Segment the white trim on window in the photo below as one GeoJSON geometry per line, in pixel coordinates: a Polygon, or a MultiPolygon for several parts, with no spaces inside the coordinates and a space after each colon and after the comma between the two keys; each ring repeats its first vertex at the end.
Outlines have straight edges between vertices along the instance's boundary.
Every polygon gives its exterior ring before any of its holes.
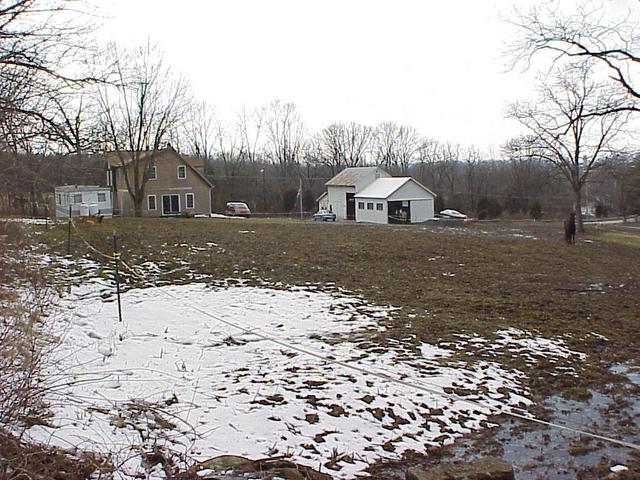
{"type": "Polygon", "coordinates": [[[186,193],[185,196],[185,201],[186,209],[195,209],[195,194],[193,193],[186,193]],[[191,206],[190,203],[190,198],[191,200],[191,206]]]}
{"type": "Polygon", "coordinates": [[[177,168],[177,178],[180,179],[186,179],[187,175],[187,169],[186,165],[178,165],[177,168]],[[181,170],[182,169],[183,174],[181,177],[181,170]]]}
{"type": "Polygon", "coordinates": [[[164,217],[165,215],[170,216],[179,215],[182,210],[181,209],[181,195],[177,194],[164,194],[162,195],[161,196],[161,213],[164,217]],[[167,197],[177,197],[178,201],[178,209],[176,212],[172,212],[166,213],[164,210],[164,198],[167,197]]]}
{"type": "Polygon", "coordinates": [[[147,198],[147,210],[149,211],[153,211],[157,210],[157,200],[156,195],[148,195],[147,198]],[[153,208],[151,208],[151,200],[153,197],[153,208]]]}
{"type": "Polygon", "coordinates": [[[154,165],[149,168],[149,175],[148,180],[156,180],[158,179],[157,174],[157,167],[154,165]]]}

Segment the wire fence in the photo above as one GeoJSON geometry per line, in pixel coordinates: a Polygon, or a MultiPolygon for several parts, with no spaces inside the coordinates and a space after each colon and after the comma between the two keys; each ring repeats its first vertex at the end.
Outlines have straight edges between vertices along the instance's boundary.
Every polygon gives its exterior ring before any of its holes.
{"type": "MultiPolygon", "coordinates": [[[[418,392],[428,393],[456,402],[461,402],[472,407],[483,409],[494,415],[505,415],[516,419],[570,432],[578,435],[582,435],[633,450],[640,451],[640,444],[625,441],[600,433],[586,430],[578,426],[569,424],[561,424],[543,419],[524,409],[497,402],[492,399],[494,404],[498,403],[497,407],[488,403],[484,400],[472,400],[453,393],[444,392],[440,386],[434,383],[412,381],[401,378],[381,369],[373,369],[353,360],[349,361],[335,358],[333,356],[292,343],[282,336],[267,332],[253,326],[240,323],[210,312],[190,303],[186,303],[180,297],[161,287],[156,280],[150,278],[143,269],[124,261],[117,255],[111,255],[98,249],[82,236],[74,221],[70,220],[75,232],[87,248],[102,259],[115,263],[117,261],[134,277],[138,279],[144,286],[157,288],[160,294],[164,295],[183,307],[211,319],[220,324],[257,337],[291,351],[320,360],[326,364],[337,365],[355,372],[391,383],[410,388],[418,392]]],[[[482,398],[481,391],[474,391],[477,397],[482,398]]],[[[161,277],[177,271],[160,273],[161,277]]]]}

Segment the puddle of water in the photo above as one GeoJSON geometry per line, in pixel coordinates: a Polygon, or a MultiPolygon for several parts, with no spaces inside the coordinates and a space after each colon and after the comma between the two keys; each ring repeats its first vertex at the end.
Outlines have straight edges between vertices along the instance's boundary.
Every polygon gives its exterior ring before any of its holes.
{"type": "MultiPolygon", "coordinates": [[[[487,454],[488,443],[496,442],[501,447],[497,453],[513,465],[517,480],[533,480],[543,478],[553,478],[559,480],[575,479],[578,472],[584,472],[580,478],[601,478],[594,473],[586,473],[599,465],[607,470],[614,465],[629,463],[632,450],[611,443],[579,436],[575,433],[548,427],[540,427],[514,419],[505,419],[490,441],[483,439],[470,446],[468,441],[459,442],[450,449],[455,460],[469,460],[487,454]]],[[[640,387],[640,371],[626,365],[617,365],[610,371],[627,376],[628,384],[609,388],[610,394],[591,391],[592,397],[585,401],[570,400],[555,396],[548,398],[543,405],[550,411],[552,422],[637,444],[640,427],[640,399],[637,394],[628,395],[629,388],[640,387]]]]}

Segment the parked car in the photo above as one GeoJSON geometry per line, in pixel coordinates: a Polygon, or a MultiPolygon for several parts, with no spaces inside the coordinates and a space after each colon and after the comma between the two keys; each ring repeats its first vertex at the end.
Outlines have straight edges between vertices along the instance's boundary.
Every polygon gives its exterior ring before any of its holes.
{"type": "Polygon", "coordinates": [[[242,202],[227,202],[225,208],[224,214],[228,216],[237,216],[249,218],[251,216],[251,212],[249,208],[246,203],[242,202]]]}
{"type": "Polygon", "coordinates": [[[327,210],[322,209],[315,213],[313,216],[314,221],[331,221],[335,222],[336,220],[336,215],[334,212],[327,210]]]}
{"type": "Polygon", "coordinates": [[[440,211],[439,215],[442,217],[447,218],[462,219],[466,219],[467,217],[468,216],[456,210],[450,209],[446,209],[441,211],[440,211]]]}

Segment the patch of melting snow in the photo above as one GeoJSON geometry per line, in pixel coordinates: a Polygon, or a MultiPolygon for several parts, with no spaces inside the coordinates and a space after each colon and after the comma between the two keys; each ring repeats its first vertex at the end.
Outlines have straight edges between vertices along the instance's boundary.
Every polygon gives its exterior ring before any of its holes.
{"type": "Polygon", "coordinates": [[[51,218],[47,219],[43,218],[38,218],[16,217],[0,217],[0,221],[7,222],[11,222],[27,224],[38,225],[52,224],[56,222],[56,218],[51,218]]]}
{"type": "MultiPolygon", "coordinates": [[[[457,437],[489,425],[487,419],[502,408],[529,406],[523,373],[504,369],[497,363],[483,361],[442,365],[441,360],[453,352],[440,347],[424,344],[409,357],[401,343],[381,353],[378,345],[362,348],[342,336],[380,327],[377,320],[389,317],[396,308],[371,305],[360,298],[298,286],[288,290],[243,286],[215,287],[199,284],[128,290],[122,297],[124,322],[118,323],[115,303],[104,303],[99,287],[90,283],[75,287],[60,302],[51,318],[63,339],[50,378],[56,380],[53,427],[35,426],[29,432],[33,439],[124,455],[131,445],[158,442],[204,459],[222,453],[258,457],[290,453],[295,461],[315,467],[327,461],[336,451],[353,457],[338,463],[336,476],[346,478],[362,472],[369,463],[381,457],[396,458],[409,449],[423,451],[427,445],[451,444],[457,437]],[[335,358],[365,369],[386,373],[446,394],[441,395],[390,382],[329,362],[335,358]],[[314,358],[262,339],[259,332],[320,354],[324,359],[314,358]],[[249,332],[238,331],[216,319],[245,325],[249,332]],[[193,309],[210,312],[213,318],[193,309]]],[[[133,476],[141,466],[132,458],[123,466],[121,477],[133,476]]]]}
{"type": "Polygon", "coordinates": [[[450,350],[441,348],[435,345],[427,343],[422,343],[420,346],[420,351],[423,356],[427,358],[443,358],[451,356],[454,353],[450,350]]]}
{"type": "Polygon", "coordinates": [[[531,332],[515,328],[510,328],[497,331],[498,337],[494,343],[500,345],[504,345],[514,352],[522,353],[526,356],[532,358],[535,356],[568,358],[573,357],[582,360],[586,359],[586,354],[568,348],[562,338],[556,338],[550,339],[532,335],[531,332]]]}

